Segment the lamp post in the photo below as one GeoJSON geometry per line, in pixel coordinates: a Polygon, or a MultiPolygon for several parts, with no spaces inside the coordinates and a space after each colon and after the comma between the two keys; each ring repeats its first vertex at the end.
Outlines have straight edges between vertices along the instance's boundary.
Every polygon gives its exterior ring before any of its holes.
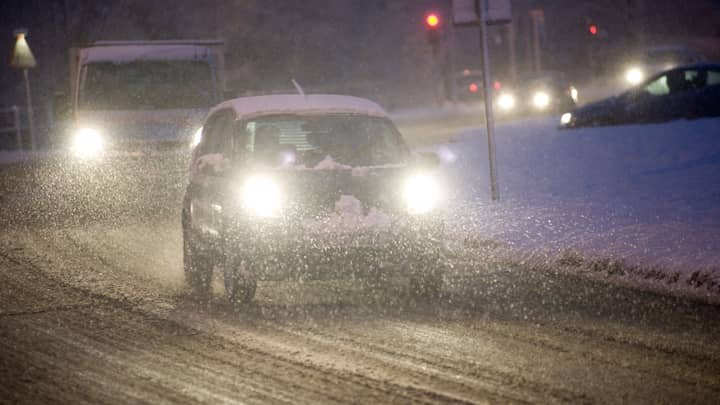
{"type": "Polygon", "coordinates": [[[11,67],[23,70],[23,74],[25,85],[27,106],[28,126],[32,150],[36,150],[36,143],[34,127],[33,112],[28,70],[36,66],[36,61],[27,43],[26,38],[27,31],[23,29],[15,30],[16,41],[10,65],[11,67]]]}

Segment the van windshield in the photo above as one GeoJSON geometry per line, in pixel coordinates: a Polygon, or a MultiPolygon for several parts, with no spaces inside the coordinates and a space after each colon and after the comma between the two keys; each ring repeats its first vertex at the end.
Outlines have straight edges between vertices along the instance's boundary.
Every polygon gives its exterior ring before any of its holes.
{"type": "Polygon", "coordinates": [[[206,61],[171,61],[136,61],[128,63],[97,62],[85,65],[79,100],[80,108],[92,110],[127,110],[208,108],[215,103],[215,94],[211,69],[206,61]]]}

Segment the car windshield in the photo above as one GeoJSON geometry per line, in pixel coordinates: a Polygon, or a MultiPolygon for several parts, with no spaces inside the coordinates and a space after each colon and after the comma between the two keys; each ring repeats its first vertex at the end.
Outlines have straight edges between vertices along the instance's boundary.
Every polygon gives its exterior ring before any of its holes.
{"type": "Polygon", "coordinates": [[[257,160],[273,159],[279,151],[296,151],[297,163],[312,168],[329,156],[333,161],[343,165],[358,166],[368,166],[406,163],[410,154],[399,133],[391,122],[385,118],[348,114],[336,114],[332,115],[289,115],[267,116],[245,121],[244,126],[246,135],[245,150],[253,154],[257,160]]]}
{"type": "Polygon", "coordinates": [[[214,101],[213,80],[210,66],[205,61],[137,61],[119,64],[108,62],[93,63],[86,65],[79,102],[81,108],[95,110],[175,109],[204,108],[211,106],[214,101]]]}

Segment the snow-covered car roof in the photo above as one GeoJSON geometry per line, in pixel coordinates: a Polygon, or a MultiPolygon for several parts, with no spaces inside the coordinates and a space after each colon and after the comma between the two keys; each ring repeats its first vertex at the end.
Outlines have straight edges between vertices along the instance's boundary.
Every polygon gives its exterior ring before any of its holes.
{"type": "Polygon", "coordinates": [[[209,114],[222,109],[233,108],[239,118],[263,115],[288,114],[304,114],[341,113],[360,114],[381,117],[387,117],[386,113],[378,104],[366,99],[350,96],[321,94],[311,95],[285,94],[281,95],[274,95],[243,97],[225,101],[212,109],[209,114]]]}

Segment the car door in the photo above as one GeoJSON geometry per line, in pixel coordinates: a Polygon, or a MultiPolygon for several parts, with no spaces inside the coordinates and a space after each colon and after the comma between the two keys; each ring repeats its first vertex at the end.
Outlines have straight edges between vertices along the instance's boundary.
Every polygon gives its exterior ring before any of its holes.
{"type": "Polygon", "coordinates": [[[629,122],[662,122],[692,116],[698,91],[695,81],[700,73],[699,69],[680,69],[667,72],[647,82],[628,99],[625,110],[629,122]]]}
{"type": "Polygon", "coordinates": [[[199,145],[190,169],[191,173],[189,190],[191,223],[194,230],[206,237],[213,238],[219,235],[218,225],[221,209],[217,204],[216,197],[227,174],[227,170],[230,165],[228,144],[233,138],[225,136],[227,127],[232,125],[234,121],[234,113],[230,110],[221,110],[209,117],[204,128],[202,139],[199,145]]]}
{"type": "Polygon", "coordinates": [[[705,70],[699,78],[703,85],[698,91],[695,101],[695,110],[694,117],[713,117],[720,116],[720,68],[710,68],[705,70]]]}

